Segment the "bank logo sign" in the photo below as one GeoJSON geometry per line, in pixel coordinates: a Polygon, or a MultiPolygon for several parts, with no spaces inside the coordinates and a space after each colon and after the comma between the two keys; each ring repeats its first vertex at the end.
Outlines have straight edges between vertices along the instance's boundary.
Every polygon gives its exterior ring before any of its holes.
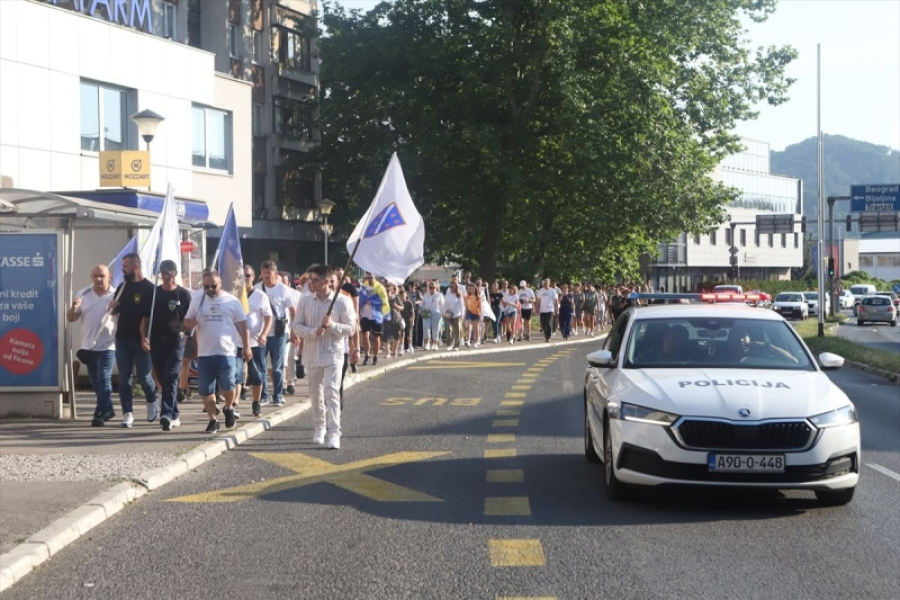
{"type": "Polygon", "coordinates": [[[143,188],[151,186],[149,154],[145,151],[105,151],[100,153],[100,187],[115,187],[132,188],[139,187],[143,188]]]}

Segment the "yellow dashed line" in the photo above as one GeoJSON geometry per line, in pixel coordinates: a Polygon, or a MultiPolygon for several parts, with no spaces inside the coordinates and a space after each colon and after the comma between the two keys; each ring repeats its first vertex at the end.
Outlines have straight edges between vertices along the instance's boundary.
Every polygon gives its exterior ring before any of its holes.
{"type": "Polygon", "coordinates": [[[517,497],[489,497],[485,498],[485,505],[484,512],[485,516],[531,516],[530,503],[528,497],[519,496],[517,497]]]}
{"type": "Polygon", "coordinates": [[[488,539],[488,547],[492,567],[509,567],[544,566],[546,561],[540,540],[536,539],[488,539]]]}
{"type": "Polygon", "coordinates": [[[513,448],[507,448],[503,449],[486,449],[484,452],[484,458],[513,458],[517,456],[517,450],[513,448]]]}
{"type": "Polygon", "coordinates": [[[505,400],[500,402],[501,406],[520,406],[524,404],[524,401],[518,400],[505,400]]]}
{"type": "Polygon", "coordinates": [[[512,387],[511,385],[511,389],[516,390],[522,390],[526,391],[530,390],[532,386],[530,385],[513,385],[512,387]]]}
{"type": "Polygon", "coordinates": [[[521,409],[498,409],[495,414],[498,416],[514,416],[521,415],[521,409]]]}
{"type": "Polygon", "coordinates": [[[519,419],[495,419],[492,423],[492,427],[517,427],[519,424],[519,419]]]}
{"type": "Polygon", "coordinates": [[[505,398],[523,398],[527,397],[527,394],[522,392],[508,392],[505,394],[505,398]]]}
{"type": "Polygon", "coordinates": [[[524,471],[520,469],[496,469],[496,470],[487,470],[486,481],[489,483],[520,483],[524,481],[524,471]]]}
{"type": "Polygon", "coordinates": [[[489,434],[487,437],[487,443],[512,443],[516,441],[516,434],[504,433],[502,434],[489,434]]]}
{"type": "Polygon", "coordinates": [[[538,380],[535,378],[521,378],[515,383],[520,384],[533,384],[538,380]]]}

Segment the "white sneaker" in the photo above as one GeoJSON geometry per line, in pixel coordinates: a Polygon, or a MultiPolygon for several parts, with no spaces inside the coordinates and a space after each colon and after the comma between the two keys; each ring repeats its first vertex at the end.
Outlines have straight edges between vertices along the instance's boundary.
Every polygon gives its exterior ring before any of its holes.
{"type": "Polygon", "coordinates": [[[125,412],[123,416],[121,423],[121,427],[128,428],[132,428],[134,421],[133,412],[125,412]]]}
{"type": "Polygon", "coordinates": [[[494,337],[493,342],[494,344],[498,344],[499,342],[499,338],[494,337]]]}
{"type": "Polygon", "coordinates": [[[399,349],[401,350],[398,350],[398,356],[403,356],[405,352],[403,349],[399,349]]]}
{"type": "Polygon", "coordinates": [[[430,342],[426,342],[424,346],[423,345],[423,349],[427,351],[432,349],[432,345],[430,342]]]}
{"type": "Polygon", "coordinates": [[[475,342],[474,347],[474,348],[478,348],[480,347],[480,343],[479,342],[475,342]]]}
{"type": "Polygon", "coordinates": [[[413,354],[414,353],[414,349],[413,348],[409,348],[406,352],[409,354],[413,354]]]}
{"type": "Polygon", "coordinates": [[[326,445],[328,449],[340,449],[340,437],[332,435],[329,438],[326,445]]]}
{"type": "Polygon", "coordinates": [[[315,429],[313,439],[313,443],[317,445],[323,445],[325,442],[325,438],[324,440],[325,435],[324,431],[316,430],[315,429]]]}
{"type": "Polygon", "coordinates": [[[154,422],[159,416],[159,402],[158,400],[155,402],[146,404],[147,412],[147,422],[154,422]]]}
{"type": "Polygon", "coordinates": [[[467,340],[465,342],[465,347],[470,347],[470,342],[471,341],[467,340]]]}
{"type": "Polygon", "coordinates": [[[433,351],[437,351],[441,348],[437,345],[432,345],[432,347],[430,349],[433,351]]]}
{"type": "Polygon", "coordinates": [[[180,418],[176,418],[170,421],[170,428],[173,428],[178,427],[181,425],[180,418]]]}

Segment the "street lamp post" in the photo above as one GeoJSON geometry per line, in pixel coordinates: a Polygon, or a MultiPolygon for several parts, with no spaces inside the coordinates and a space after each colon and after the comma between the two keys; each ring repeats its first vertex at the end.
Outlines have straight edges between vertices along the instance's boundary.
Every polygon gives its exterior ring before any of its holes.
{"type": "Polygon", "coordinates": [[[139,132],[146,144],[149,159],[150,144],[154,137],[159,124],[164,120],[164,117],[148,109],[146,109],[136,114],[131,116],[131,120],[137,125],[139,132]]]}
{"type": "Polygon", "coordinates": [[[328,266],[328,217],[336,204],[336,203],[327,199],[322,199],[318,204],[319,213],[320,213],[323,219],[324,245],[324,264],[328,266]]]}

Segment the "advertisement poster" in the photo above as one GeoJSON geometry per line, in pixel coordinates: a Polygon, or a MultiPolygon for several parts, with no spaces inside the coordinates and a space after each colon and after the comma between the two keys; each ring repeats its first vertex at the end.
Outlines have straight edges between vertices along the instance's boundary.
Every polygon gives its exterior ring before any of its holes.
{"type": "Polygon", "coordinates": [[[0,233],[0,387],[59,387],[59,350],[58,261],[58,235],[54,233],[0,233]]]}

